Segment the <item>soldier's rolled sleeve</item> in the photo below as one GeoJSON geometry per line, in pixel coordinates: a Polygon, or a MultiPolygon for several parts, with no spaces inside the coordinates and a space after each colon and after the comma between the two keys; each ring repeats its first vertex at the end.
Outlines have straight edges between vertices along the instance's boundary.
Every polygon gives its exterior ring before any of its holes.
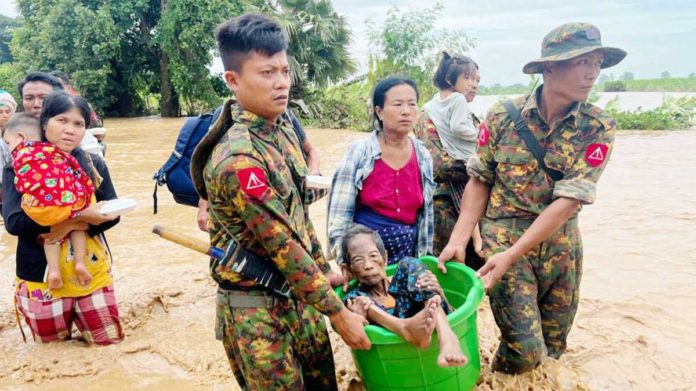
{"type": "Polygon", "coordinates": [[[595,136],[588,140],[585,144],[583,150],[579,153],[571,167],[565,174],[563,179],[555,183],[553,194],[554,199],[561,197],[575,199],[579,201],[583,204],[590,204],[594,203],[596,196],[596,185],[607,164],[613,148],[615,126],[612,120],[608,125],[596,132],[595,136]],[[604,158],[601,164],[594,166],[588,163],[588,156],[592,154],[600,145],[606,146],[606,153],[602,153],[604,158]]]}
{"type": "Polygon", "coordinates": [[[490,185],[494,184],[495,176],[495,172],[487,167],[480,159],[478,156],[472,156],[467,163],[467,172],[470,177],[474,177],[490,185]]]}
{"type": "Polygon", "coordinates": [[[344,308],[343,304],[335,293],[318,265],[302,244],[302,235],[294,231],[291,219],[287,212],[282,199],[271,186],[267,186],[264,192],[256,197],[246,193],[238,179],[237,171],[245,169],[254,169],[263,170],[268,179],[268,174],[262,164],[247,160],[219,173],[218,181],[226,186],[222,194],[227,194],[228,205],[232,205],[247,228],[255,236],[257,244],[264,248],[270,258],[287,279],[295,296],[313,306],[322,313],[328,316],[339,312],[344,308]]]}

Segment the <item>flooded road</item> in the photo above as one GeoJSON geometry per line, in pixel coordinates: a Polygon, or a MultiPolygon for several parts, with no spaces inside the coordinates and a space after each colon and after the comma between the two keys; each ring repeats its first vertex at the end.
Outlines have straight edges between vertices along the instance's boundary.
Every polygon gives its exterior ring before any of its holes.
{"type": "MultiPolygon", "coordinates": [[[[550,360],[530,374],[516,377],[490,373],[487,367],[497,343],[495,325],[485,302],[478,314],[483,372],[478,389],[549,389],[646,390],[663,389],[684,390],[696,387],[696,336],[696,206],[696,131],[619,133],[611,162],[600,182],[596,205],[586,207],[581,216],[585,258],[580,307],[570,339],[568,353],[558,362],[550,360]]],[[[215,284],[209,279],[206,257],[164,241],[150,232],[155,223],[207,240],[207,235],[196,230],[196,209],[175,204],[165,188],[159,189],[159,214],[152,215],[153,174],[169,156],[183,119],[107,119],[108,137],[107,161],[119,197],[135,198],[141,205],[106,234],[114,255],[115,287],[127,339],[117,346],[87,348],[79,341],[48,344],[23,343],[16,324],[12,299],[16,240],[0,228],[0,350],[0,390],[54,390],[72,388],[83,390],[124,389],[155,390],[236,390],[221,344],[213,338],[215,284]]],[[[367,136],[363,133],[331,130],[308,130],[310,140],[320,150],[324,175],[330,175],[351,141],[367,136]]],[[[355,376],[346,347],[334,340],[338,374],[344,390],[355,376]]],[[[324,200],[311,208],[311,217],[324,244],[327,207],[324,200]]]]}

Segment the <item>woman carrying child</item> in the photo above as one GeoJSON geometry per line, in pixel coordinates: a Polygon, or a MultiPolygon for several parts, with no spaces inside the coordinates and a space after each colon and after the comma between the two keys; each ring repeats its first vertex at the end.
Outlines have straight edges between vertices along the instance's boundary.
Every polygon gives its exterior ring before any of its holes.
{"type": "MultiPolygon", "coordinates": [[[[468,103],[472,102],[476,94],[480,77],[477,64],[469,57],[458,55],[451,56],[444,51],[433,80],[434,84],[439,90],[423,107],[423,112],[415,131],[416,135],[425,145],[433,159],[433,169],[436,186],[433,198],[434,220],[433,254],[437,256],[446,245],[459,215],[462,193],[469,179],[466,170],[466,160],[475,154],[480,122],[469,108],[468,103]]],[[[477,270],[484,262],[480,255],[482,240],[477,226],[472,234],[472,241],[467,245],[466,256],[466,264],[477,270]]]]}
{"type": "MultiPolygon", "coordinates": [[[[68,153],[61,150],[51,143],[41,141],[40,121],[27,113],[19,113],[9,121],[4,137],[11,152],[15,177],[15,187],[22,195],[21,207],[30,218],[42,226],[53,226],[78,216],[90,203],[94,188],[91,180],[80,167],[76,159],[68,153]]],[[[84,231],[74,230],[69,233],[73,253],[75,274],[79,284],[88,285],[92,278],[85,265],[86,247],[86,235],[84,231]]],[[[59,264],[61,243],[44,242],[44,250],[48,265],[47,276],[48,288],[52,290],[60,289],[63,285],[59,264]]]]}
{"type": "MultiPolygon", "coordinates": [[[[117,216],[99,213],[102,203],[93,203],[76,213],[71,209],[67,212],[73,217],[49,227],[41,225],[32,219],[23,208],[23,196],[14,186],[16,176],[12,167],[5,167],[3,174],[3,192],[5,196],[2,213],[7,230],[11,234],[18,236],[16,263],[15,299],[18,310],[24,317],[34,336],[43,342],[70,338],[74,321],[86,342],[103,345],[117,343],[123,339],[123,333],[119,319],[111,273],[111,256],[102,233],[119,222],[117,216]],[[92,280],[80,282],[73,266],[75,249],[70,240],[62,240],[76,230],[86,232],[86,268],[92,280]],[[46,279],[48,263],[41,241],[45,243],[60,243],[59,269],[63,284],[61,288],[51,289],[46,279]]],[[[80,168],[94,186],[94,195],[97,201],[116,199],[116,195],[107,167],[101,158],[86,153],[79,148],[90,119],[89,106],[84,99],[61,92],[55,92],[45,98],[40,118],[40,128],[42,141],[51,143],[57,148],[77,159],[80,168]]]]}

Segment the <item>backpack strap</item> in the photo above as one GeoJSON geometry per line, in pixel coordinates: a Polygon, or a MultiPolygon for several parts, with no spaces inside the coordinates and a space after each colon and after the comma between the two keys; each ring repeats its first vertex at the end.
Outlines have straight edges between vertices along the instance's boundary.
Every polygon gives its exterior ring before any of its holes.
{"type": "Polygon", "coordinates": [[[547,167],[544,160],[546,150],[541,147],[536,137],[532,134],[525,121],[521,117],[520,112],[514,105],[511,100],[503,100],[503,105],[513,122],[516,130],[522,139],[527,147],[535,157],[539,165],[554,182],[563,179],[564,175],[562,172],[547,167]]]}

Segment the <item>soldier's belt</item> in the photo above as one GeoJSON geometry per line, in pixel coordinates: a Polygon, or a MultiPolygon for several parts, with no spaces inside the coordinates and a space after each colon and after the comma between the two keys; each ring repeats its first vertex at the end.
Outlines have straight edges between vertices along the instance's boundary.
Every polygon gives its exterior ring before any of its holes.
{"type": "Polygon", "coordinates": [[[216,303],[220,305],[227,306],[233,308],[270,308],[275,306],[283,300],[267,292],[261,291],[244,291],[226,290],[220,288],[216,297],[216,303]]]}

